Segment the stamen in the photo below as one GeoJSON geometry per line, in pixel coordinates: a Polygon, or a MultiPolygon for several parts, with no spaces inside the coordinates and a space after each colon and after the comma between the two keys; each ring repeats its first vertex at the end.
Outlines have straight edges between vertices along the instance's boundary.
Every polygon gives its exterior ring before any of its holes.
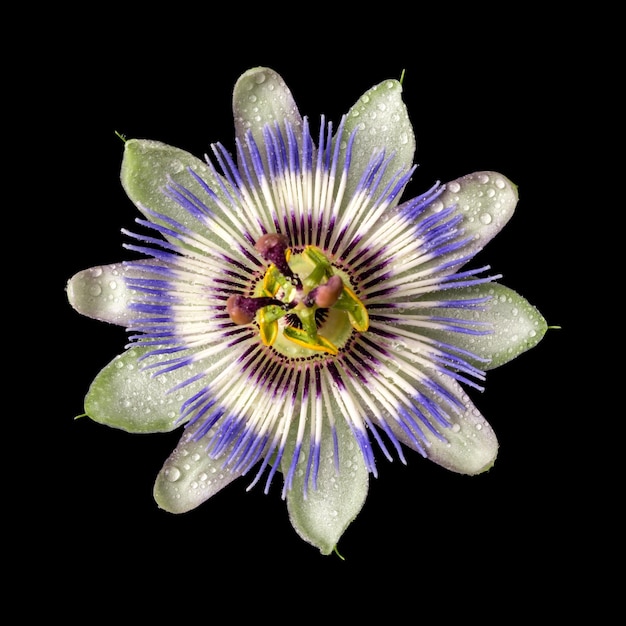
{"type": "Polygon", "coordinates": [[[327,282],[312,289],[304,300],[304,304],[308,307],[315,305],[322,308],[329,308],[335,305],[339,298],[342,292],[344,287],[342,279],[338,275],[334,275],[329,278],[327,282]]]}
{"type": "Polygon", "coordinates": [[[288,264],[289,244],[288,238],[284,235],[279,233],[269,233],[260,237],[255,244],[255,249],[262,255],[264,259],[274,264],[280,272],[286,277],[292,280],[296,287],[301,287],[301,283],[299,277],[293,273],[288,264]]]}
{"type": "Polygon", "coordinates": [[[239,295],[232,295],[227,299],[226,308],[228,313],[233,323],[240,325],[251,323],[254,319],[257,312],[261,309],[272,305],[280,307],[286,311],[287,307],[279,300],[269,297],[265,297],[251,298],[239,295]]]}

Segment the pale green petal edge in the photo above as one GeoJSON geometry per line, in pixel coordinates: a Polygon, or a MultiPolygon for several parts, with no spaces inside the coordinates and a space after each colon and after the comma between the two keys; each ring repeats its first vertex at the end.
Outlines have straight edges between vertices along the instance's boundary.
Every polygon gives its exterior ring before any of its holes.
{"type": "MultiPolygon", "coordinates": [[[[333,453],[334,446],[331,430],[328,426],[323,430],[317,485],[317,490],[309,485],[305,496],[304,487],[308,454],[302,454],[297,466],[293,487],[286,495],[289,517],[292,525],[300,537],[320,550],[321,554],[328,555],[335,549],[340,538],[350,524],[362,509],[368,492],[369,476],[363,458],[350,429],[345,420],[340,419],[336,425],[339,455],[339,465],[336,469],[333,453]]],[[[283,461],[283,473],[287,475],[291,458],[291,448],[283,461]]]]}
{"type": "Polygon", "coordinates": [[[184,382],[199,371],[197,365],[185,367],[155,376],[153,371],[144,367],[162,361],[167,357],[161,355],[144,360],[140,360],[150,349],[143,347],[132,347],[112,360],[97,376],[92,383],[85,398],[85,412],[88,417],[97,422],[133,433],[145,433],[168,432],[179,426],[178,419],[182,402],[201,389],[204,382],[200,380],[179,390],[171,392],[174,387],[184,382]]]}
{"type": "MultiPolygon", "coordinates": [[[[471,173],[446,183],[444,191],[435,203],[428,208],[425,214],[427,216],[447,206],[456,205],[456,213],[463,217],[462,227],[464,236],[472,239],[469,250],[476,252],[500,232],[511,218],[517,205],[519,198],[517,186],[504,175],[495,171],[485,170],[471,173]]],[[[461,249],[460,254],[467,254],[468,247],[461,249]]]]}
{"type": "MultiPolygon", "coordinates": [[[[363,173],[374,154],[384,149],[386,157],[393,156],[381,180],[379,189],[383,189],[401,170],[404,174],[413,164],[416,144],[412,125],[410,121],[407,109],[402,99],[402,86],[399,81],[388,79],[376,85],[364,93],[347,113],[342,140],[346,144],[354,129],[358,128],[352,150],[349,177],[346,186],[344,198],[352,198],[363,173]]],[[[390,206],[397,204],[401,197],[399,193],[390,206]]]]}
{"type": "Polygon", "coordinates": [[[198,440],[193,440],[193,430],[187,430],[183,435],[177,446],[165,462],[156,479],[153,491],[154,498],[160,508],[169,512],[178,514],[187,512],[195,508],[210,498],[241,475],[240,473],[228,470],[223,468],[224,460],[227,454],[215,459],[209,456],[206,449],[208,438],[204,437],[198,440]]]}
{"type": "MultiPolygon", "coordinates": [[[[453,213],[445,218],[447,222],[457,216],[461,216],[462,220],[458,227],[462,231],[461,238],[469,240],[463,247],[447,254],[438,256],[421,264],[420,271],[447,264],[446,273],[465,265],[465,260],[483,249],[490,240],[494,238],[513,216],[519,198],[517,188],[508,178],[497,172],[486,170],[471,173],[446,183],[444,192],[419,216],[418,220],[424,220],[448,207],[455,207],[453,213]]],[[[394,209],[394,213],[404,211],[405,202],[394,209]]],[[[385,229],[385,224],[381,223],[378,228],[385,229]]]]}
{"type": "MultiPolygon", "coordinates": [[[[129,139],[125,144],[121,170],[121,180],[124,190],[140,211],[151,221],[165,223],[163,220],[156,219],[145,210],[149,209],[173,220],[212,241],[214,236],[204,222],[199,221],[187,210],[163,193],[164,188],[174,181],[200,198],[206,198],[206,192],[200,184],[189,172],[188,167],[199,176],[223,202],[228,202],[220,186],[220,182],[226,184],[223,179],[218,180],[206,163],[185,151],[158,141],[139,139],[129,139]]],[[[165,238],[171,239],[166,233],[165,238]]]]}
{"type": "Polygon", "coordinates": [[[265,67],[257,67],[244,72],[237,81],[234,88],[232,102],[236,138],[245,143],[245,135],[250,131],[257,145],[261,146],[265,144],[263,132],[264,127],[268,124],[278,123],[283,133],[285,133],[285,121],[289,122],[297,137],[301,138],[302,118],[291,92],[282,77],[272,69],[265,67]]]}
{"type": "MultiPolygon", "coordinates": [[[[463,412],[449,412],[451,427],[438,429],[444,439],[439,439],[427,429],[424,433],[428,443],[424,449],[428,459],[451,471],[467,475],[475,475],[485,472],[493,466],[498,452],[498,441],[494,431],[472,402],[462,387],[452,377],[432,371],[431,377],[449,394],[457,398],[463,405],[463,412]]],[[[417,449],[413,440],[395,422],[390,422],[390,426],[399,440],[411,449],[417,449]]],[[[425,389],[424,392],[435,406],[446,406],[449,400],[433,390],[425,389]]]]}
{"type": "MultiPolygon", "coordinates": [[[[468,288],[447,290],[438,294],[439,300],[462,300],[478,298],[489,298],[486,302],[474,309],[445,309],[445,316],[463,320],[469,320],[484,324],[475,328],[489,332],[479,335],[424,329],[419,331],[443,342],[450,343],[470,352],[479,358],[468,361],[484,370],[494,369],[510,361],[538,344],[546,333],[548,326],[546,321],[539,311],[522,296],[513,290],[499,283],[488,283],[468,288]]],[[[442,309],[420,309],[421,314],[428,316],[442,316],[442,309]]]]}
{"type": "MultiPolygon", "coordinates": [[[[430,445],[426,449],[427,456],[430,460],[451,471],[468,475],[477,475],[489,470],[495,462],[498,451],[498,441],[494,430],[471,401],[469,397],[455,380],[447,376],[443,376],[438,379],[438,383],[462,400],[465,406],[463,415],[452,415],[452,427],[442,430],[445,441],[430,436],[430,445]]],[[[438,398],[437,394],[433,394],[431,400],[440,405],[446,401],[442,398],[438,398]]]]}
{"type": "Polygon", "coordinates": [[[76,311],[88,317],[109,323],[127,326],[130,320],[137,317],[137,313],[131,311],[128,306],[133,299],[133,290],[129,289],[126,282],[127,278],[147,276],[151,265],[155,264],[155,260],[147,259],[142,261],[135,262],[134,266],[130,267],[121,263],[98,266],[83,270],[74,275],[67,283],[66,290],[69,302],[76,311]],[[143,266],[147,270],[143,273],[139,266],[143,266]]]}
{"type": "MultiPolygon", "coordinates": [[[[339,167],[344,164],[346,143],[354,129],[358,128],[352,151],[351,166],[344,197],[351,198],[372,156],[382,149],[388,157],[394,155],[380,184],[380,190],[400,171],[406,171],[412,166],[415,150],[415,138],[406,107],[401,97],[402,87],[399,81],[389,79],[367,90],[348,111],[342,137],[342,149],[339,167]]],[[[236,136],[241,141],[249,130],[259,146],[264,143],[263,130],[266,125],[278,122],[284,133],[284,120],[289,122],[297,137],[301,139],[302,118],[292,94],[281,75],[266,67],[257,67],[247,71],[238,80],[233,91],[233,108],[236,136]]],[[[398,203],[400,193],[391,205],[398,203]]],[[[311,120],[313,127],[319,120],[311,120]]]]}

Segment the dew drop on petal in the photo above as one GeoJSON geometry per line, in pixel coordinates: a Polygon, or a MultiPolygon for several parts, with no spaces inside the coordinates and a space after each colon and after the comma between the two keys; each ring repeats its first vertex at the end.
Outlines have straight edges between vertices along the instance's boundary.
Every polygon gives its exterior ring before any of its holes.
{"type": "Polygon", "coordinates": [[[175,482],[179,480],[181,476],[181,472],[178,467],[174,466],[169,466],[171,467],[166,468],[164,472],[166,479],[170,482],[175,482]]]}
{"type": "Polygon", "coordinates": [[[481,223],[487,225],[491,223],[493,218],[492,219],[492,215],[489,213],[482,213],[479,217],[481,223]]]}

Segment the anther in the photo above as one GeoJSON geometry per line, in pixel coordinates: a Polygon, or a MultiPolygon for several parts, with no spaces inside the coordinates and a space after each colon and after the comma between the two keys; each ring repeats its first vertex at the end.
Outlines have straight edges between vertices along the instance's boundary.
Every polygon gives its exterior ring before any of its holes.
{"type": "Polygon", "coordinates": [[[232,322],[239,325],[244,325],[250,323],[254,320],[257,311],[260,309],[270,305],[276,305],[282,307],[286,306],[280,301],[270,297],[263,297],[251,298],[239,295],[232,295],[227,299],[226,308],[232,322]]]}
{"type": "Polygon", "coordinates": [[[268,233],[260,237],[256,242],[254,248],[262,255],[264,259],[274,264],[281,274],[292,281],[295,286],[301,287],[301,282],[298,276],[289,267],[286,254],[289,248],[289,243],[288,239],[285,235],[278,233],[268,233]]]}
{"type": "Polygon", "coordinates": [[[310,308],[314,304],[321,308],[330,308],[337,302],[343,290],[343,280],[337,275],[332,275],[326,283],[319,285],[310,291],[305,300],[305,305],[310,308]]]}

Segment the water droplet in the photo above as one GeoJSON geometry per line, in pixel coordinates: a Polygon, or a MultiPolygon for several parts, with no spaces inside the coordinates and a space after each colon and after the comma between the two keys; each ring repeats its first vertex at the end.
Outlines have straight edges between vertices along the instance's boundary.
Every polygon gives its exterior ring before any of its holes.
{"type": "Polygon", "coordinates": [[[489,176],[485,173],[483,173],[479,175],[478,179],[481,184],[485,184],[489,182],[489,176]]]}
{"type": "Polygon", "coordinates": [[[178,467],[174,466],[170,466],[170,467],[165,469],[165,478],[170,482],[175,482],[179,480],[181,476],[181,472],[178,467]]]}
{"type": "Polygon", "coordinates": [[[117,288],[117,282],[115,280],[111,280],[109,283],[109,287],[113,290],[117,288]]]}
{"type": "Polygon", "coordinates": [[[457,423],[456,423],[452,425],[451,430],[456,433],[460,432],[461,428],[459,424],[457,423]]]}
{"type": "Polygon", "coordinates": [[[491,214],[487,213],[482,213],[479,218],[481,223],[487,225],[491,223],[492,222],[492,218],[491,214]]]}
{"type": "Polygon", "coordinates": [[[102,287],[98,284],[94,284],[90,286],[89,291],[90,295],[96,297],[102,294],[102,287]]]}
{"type": "Polygon", "coordinates": [[[502,178],[498,178],[497,180],[496,178],[495,184],[499,189],[503,189],[506,187],[506,183],[505,182],[502,178]]]}
{"type": "Polygon", "coordinates": [[[399,139],[401,144],[407,144],[409,140],[408,138],[408,134],[406,132],[402,132],[400,135],[399,139]]]}
{"type": "Polygon", "coordinates": [[[370,99],[370,97],[366,94],[362,96],[361,101],[364,103],[369,103],[370,99]]]}
{"type": "Polygon", "coordinates": [[[90,274],[91,272],[92,277],[98,277],[102,275],[103,271],[101,267],[94,267],[95,268],[92,268],[90,274]]]}
{"type": "Polygon", "coordinates": [[[455,181],[453,181],[447,184],[447,190],[448,190],[453,193],[457,193],[460,191],[461,187],[459,183],[455,181]]]}
{"type": "Polygon", "coordinates": [[[255,94],[251,94],[248,99],[249,99],[249,101],[253,103],[257,101],[257,96],[255,94]]]}
{"type": "Polygon", "coordinates": [[[266,78],[266,77],[265,73],[258,73],[255,77],[255,81],[257,84],[261,84],[265,82],[266,78]]]}
{"type": "Polygon", "coordinates": [[[200,459],[200,454],[198,453],[194,453],[191,457],[193,461],[197,461],[196,462],[200,459]]]}

